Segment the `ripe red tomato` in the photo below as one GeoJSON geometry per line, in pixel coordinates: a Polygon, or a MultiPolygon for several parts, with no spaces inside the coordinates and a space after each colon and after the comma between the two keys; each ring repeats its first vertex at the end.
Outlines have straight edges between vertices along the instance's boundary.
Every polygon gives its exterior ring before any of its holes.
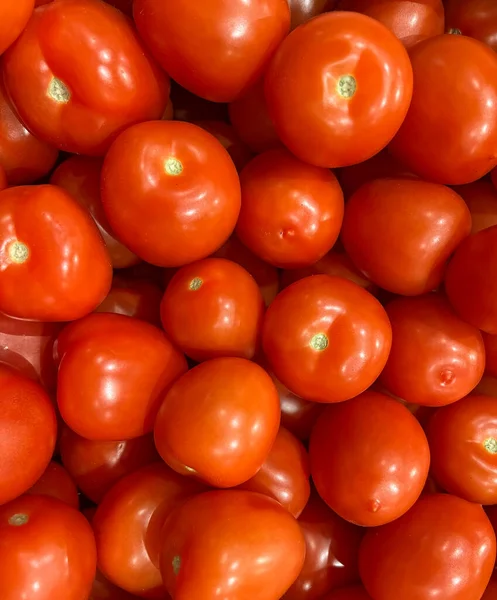
{"type": "Polygon", "coordinates": [[[2,2],[0,9],[0,55],[2,55],[5,51],[19,36],[27,24],[33,12],[34,6],[34,0],[20,0],[15,2],[2,2]]]}
{"type": "Polygon", "coordinates": [[[393,293],[407,295],[417,295],[434,290],[442,281],[448,259],[463,239],[468,236],[471,226],[471,216],[468,208],[460,196],[447,187],[415,179],[392,178],[371,181],[362,186],[349,200],[346,205],[341,237],[346,250],[355,265],[376,284],[393,293]]]}
{"type": "Polygon", "coordinates": [[[52,497],[66,503],[76,509],[79,509],[79,497],[76,485],[72,478],[63,466],[56,462],[51,461],[45,471],[40,478],[26,493],[32,495],[40,495],[52,497]]]}
{"type": "Polygon", "coordinates": [[[164,112],[169,96],[169,80],[145,51],[128,18],[105,3],[95,0],[61,0],[37,8],[23,33],[3,57],[3,75],[8,94],[21,118],[31,132],[43,140],[65,151],[99,156],[104,154],[117,133],[135,122],[160,118],[164,112]]]}
{"type": "Polygon", "coordinates": [[[318,402],[339,402],[354,397],[369,387],[381,372],[387,360],[391,344],[391,327],[384,309],[372,295],[352,282],[342,278],[325,275],[316,275],[301,279],[279,293],[267,311],[263,326],[263,348],[273,372],[283,384],[300,397],[318,402]]]}
{"type": "Polygon", "coordinates": [[[171,513],[164,526],[166,534],[160,560],[160,567],[166,589],[174,598],[185,600],[224,598],[256,598],[260,600],[278,600],[295,580],[304,563],[305,549],[304,538],[296,520],[276,501],[263,495],[241,490],[210,491],[188,500],[171,513]]]}
{"type": "Polygon", "coordinates": [[[497,335],[490,335],[483,332],[483,339],[485,347],[485,372],[494,377],[497,377],[497,335]]]}
{"type": "Polygon", "coordinates": [[[362,585],[358,585],[334,590],[328,594],[327,594],[319,600],[373,600],[367,593],[365,589],[362,585]]]}
{"type": "Polygon", "coordinates": [[[240,209],[240,185],[236,169],[228,153],[215,137],[194,124],[174,121],[159,121],[140,124],[125,130],[112,145],[105,159],[102,175],[102,202],[109,221],[119,238],[132,250],[147,262],[161,266],[176,267],[207,257],[221,246],[233,232],[240,209]]]}
{"type": "Polygon", "coordinates": [[[335,0],[289,0],[289,4],[291,13],[291,28],[292,30],[319,14],[328,10],[332,10],[335,0]]]}
{"type": "Polygon", "coordinates": [[[260,77],[270,58],[290,28],[290,13],[287,0],[215,0],[195,5],[187,0],[180,0],[166,4],[157,0],[135,0],[133,5],[134,19],[139,32],[161,65],[180,85],[199,96],[215,102],[229,102],[238,97],[260,77]]]}
{"type": "Polygon", "coordinates": [[[397,519],[413,506],[423,490],[428,474],[430,459],[429,445],[421,425],[404,405],[385,395],[369,391],[347,402],[326,407],[318,419],[312,431],[309,448],[312,478],[321,497],[342,518],[362,526],[371,527],[385,524],[397,519]]]}
{"type": "Polygon", "coordinates": [[[92,219],[67,192],[54,185],[12,187],[0,193],[0,310],[14,317],[44,321],[68,321],[82,317],[92,311],[101,302],[108,292],[111,284],[112,270],[107,251],[92,219]]]}
{"type": "Polygon", "coordinates": [[[406,402],[420,405],[437,406],[446,405],[461,399],[474,389],[483,375],[485,367],[485,350],[481,334],[478,329],[468,324],[457,316],[444,296],[437,293],[414,298],[398,298],[387,304],[386,310],[392,326],[392,348],[386,365],[380,377],[381,382],[390,393],[401,398],[406,402]]]}
{"type": "Polygon", "coordinates": [[[83,320],[73,324],[77,332],[69,342],[67,333],[65,348],[58,372],[57,400],[62,418],[71,429],[86,439],[106,441],[131,439],[151,432],[162,399],[161,394],[188,368],[184,356],[174,347],[161,330],[145,322],[120,315],[101,313],[93,315],[90,322],[83,320]]]}
{"type": "Polygon", "coordinates": [[[384,25],[373,19],[357,13],[335,12],[318,16],[292,32],[280,45],[269,67],[265,81],[265,92],[270,116],[282,141],[298,158],[317,166],[335,168],[359,163],[373,156],[389,143],[398,130],[407,112],[412,94],[412,71],[408,55],[401,43],[384,25]]]}
{"type": "Polygon", "coordinates": [[[449,32],[475,38],[489,45],[493,50],[497,50],[497,41],[496,37],[497,23],[497,6],[493,0],[445,0],[445,15],[446,27],[449,32]]]}
{"type": "Polygon", "coordinates": [[[497,191],[492,183],[484,179],[472,183],[460,186],[454,186],[454,190],[464,199],[471,213],[472,221],[472,226],[471,233],[475,233],[481,230],[497,224],[497,191]]]}
{"type": "Polygon", "coordinates": [[[423,496],[410,511],[395,521],[381,528],[369,529],[361,545],[359,558],[361,578],[367,590],[375,600],[424,600],[438,596],[446,600],[480,600],[493,570],[496,551],[495,533],[481,506],[447,494],[429,494],[423,496]]]}
{"type": "Polygon", "coordinates": [[[238,172],[253,158],[253,154],[249,147],[240,139],[232,126],[222,121],[217,121],[201,120],[194,123],[214,136],[223,146],[228,152],[238,172]]]}
{"type": "Polygon", "coordinates": [[[155,423],[155,443],[161,457],[174,469],[180,473],[195,477],[217,487],[232,487],[245,482],[256,474],[266,459],[276,438],[280,422],[279,396],[270,377],[259,365],[242,358],[217,358],[198,365],[177,380],[165,396],[155,423]]]}
{"type": "Polygon", "coordinates": [[[456,35],[444,35],[430,38],[412,48],[410,54],[414,76],[414,92],[408,114],[390,147],[393,154],[413,172],[426,179],[445,184],[464,184],[477,180],[497,165],[497,115],[493,109],[497,101],[497,56],[487,46],[473,39],[456,35]]]}

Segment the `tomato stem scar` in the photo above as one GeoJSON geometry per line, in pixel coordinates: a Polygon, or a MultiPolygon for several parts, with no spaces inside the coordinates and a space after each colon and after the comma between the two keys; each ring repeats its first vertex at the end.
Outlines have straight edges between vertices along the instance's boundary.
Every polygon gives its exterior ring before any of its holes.
{"type": "Polygon", "coordinates": [[[176,176],[180,175],[183,171],[183,166],[180,160],[174,157],[169,157],[165,162],[165,170],[167,174],[172,176],[176,176]]]}
{"type": "Polygon", "coordinates": [[[15,514],[10,517],[8,521],[10,525],[18,527],[18,526],[22,526],[28,523],[29,519],[29,516],[25,514],[19,513],[21,514],[15,514]]]}
{"type": "Polygon", "coordinates": [[[310,347],[314,350],[320,351],[324,351],[328,347],[329,341],[327,336],[323,333],[318,333],[313,336],[310,341],[310,347]]]}
{"type": "Polygon", "coordinates": [[[172,561],[172,566],[175,577],[176,576],[178,575],[181,567],[181,557],[179,556],[174,556],[173,560],[172,561]]]}
{"type": "Polygon", "coordinates": [[[48,95],[56,102],[62,104],[68,103],[71,97],[71,93],[67,87],[62,81],[55,77],[53,77],[50,82],[48,89],[48,95]]]}
{"type": "Polygon", "coordinates": [[[497,441],[495,438],[491,437],[484,440],[483,444],[485,448],[489,453],[493,454],[497,454],[497,441]]]}
{"type": "Polygon", "coordinates": [[[455,35],[462,35],[462,33],[460,29],[456,28],[451,28],[448,30],[448,34],[455,35]]]}
{"type": "Polygon", "coordinates": [[[29,248],[25,244],[17,240],[9,245],[8,249],[8,253],[10,258],[14,263],[18,264],[22,264],[26,262],[29,257],[29,248]]]}
{"type": "Polygon", "coordinates": [[[190,281],[189,285],[189,289],[193,291],[197,291],[203,285],[203,281],[201,278],[197,277],[196,277],[190,281]]]}
{"type": "Polygon", "coordinates": [[[338,80],[336,88],[338,94],[343,98],[348,99],[354,96],[356,92],[357,88],[357,82],[354,76],[348,74],[340,77],[338,80]]]}

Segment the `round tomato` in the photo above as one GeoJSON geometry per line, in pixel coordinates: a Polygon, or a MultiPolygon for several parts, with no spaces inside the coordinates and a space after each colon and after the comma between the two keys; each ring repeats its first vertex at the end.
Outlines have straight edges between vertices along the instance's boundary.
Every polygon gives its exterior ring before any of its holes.
{"type": "Polygon", "coordinates": [[[373,600],[367,593],[365,589],[362,585],[358,585],[339,589],[331,592],[322,597],[320,600],[373,600]]]}
{"type": "Polygon", "coordinates": [[[481,230],[497,224],[497,191],[492,183],[484,179],[472,183],[460,186],[456,186],[453,188],[465,201],[471,213],[472,221],[472,226],[471,233],[475,233],[481,230]]]}
{"type": "Polygon", "coordinates": [[[381,372],[387,360],[391,344],[391,327],[384,309],[372,295],[351,281],[326,275],[316,275],[299,280],[280,292],[267,311],[263,326],[263,347],[271,369],[279,380],[294,393],[308,400],[319,402],[339,402],[354,397],[369,387],[381,372]]]}
{"type": "Polygon", "coordinates": [[[195,124],[213,135],[225,147],[233,161],[238,172],[252,159],[253,154],[247,145],[240,139],[232,126],[222,121],[212,121],[206,120],[204,121],[196,121],[195,124]]]}
{"type": "Polygon", "coordinates": [[[389,143],[398,130],[407,112],[412,94],[412,71],[408,55],[401,43],[385,26],[373,19],[357,13],[345,12],[332,12],[317,17],[294,30],[280,45],[266,75],[265,92],[270,116],[282,141],[299,158],[311,164],[331,168],[347,166],[361,162],[373,156],[389,143]]]}
{"type": "Polygon", "coordinates": [[[468,208],[460,196],[447,187],[415,179],[392,178],[369,181],[353,194],[346,205],[341,237],[346,250],[355,265],[376,284],[393,293],[407,295],[417,295],[434,290],[442,281],[447,261],[462,240],[469,235],[471,224],[471,216],[468,208]]]}
{"type": "Polygon", "coordinates": [[[34,6],[34,0],[20,0],[15,2],[2,2],[0,9],[0,55],[2,55],[5,51],[18,37],[26,26],[33,12],[34,6]]]}
{"type": "Polygon", "coordinates": [[[245,482],[256,474],[266,459],[276,438],[280,422],[279,396],[270,377],[259,365],[242,358],[217,358],[198,365],[177,380],[165,396],[155,423],[155,442],[160,455],[171,467],[180,473],[198,478],[213,486],[229,488],[245,482]]]}
{"type": "Polygon", "coordinates": [[[40,478],[26,493],[32,495],[40,495],[52,497],[62,501],[76,509],[79,509],[79,497],[76,485],[66,469],[57,462],[51,461],[43,474],[40,478]]]}
{"type": "Polygon", "coordinates": [[[497,40],[496,36],[497,26],[497,4],[492,0],[445,0],[445,14],[446,28],[450,33],[473,37],[489,45],[493,50],[497,50],[497,40]]]}
{"type": "Polygon", "coordinates": [[[240,185],[236,169],[229,155],[218,140],[196,125],[175,121],[157,121],[139,124],[128,129],[116,139],[106,157],[102,174],[102,202],[111,226],[122,241],[147,262],[161,266],[176,267],[204,258],[218,249],[233,232],[240,210],[240,185]]]}
{"type": "Polygon", "coordinates": [[[103,2],[96,0],[65,0],[50,3],[36,9],[26,28],[17,41],[3,56],[3,75],[8,94],[21,118],[31,132],[45,141],[65,151],[99,156],[105,153],[115,135],[122,129],[136,122],[159,118],[163,115],[169,96],[169,80],[145,51],[128,18],[103,2]]]}
{"type": "Polygon", "coordinates": [[[366,534],[361,545],[359,559],[361,578],[367,590],[375,600],[424,600],[438,596],[446,600],[480,600],[493,571],[496,552],[496,540],[492,527],[481,506],[447,494],[429,494],[421,497],[414,507],[399,519],[380,528],[370,529],[366,534]]]}

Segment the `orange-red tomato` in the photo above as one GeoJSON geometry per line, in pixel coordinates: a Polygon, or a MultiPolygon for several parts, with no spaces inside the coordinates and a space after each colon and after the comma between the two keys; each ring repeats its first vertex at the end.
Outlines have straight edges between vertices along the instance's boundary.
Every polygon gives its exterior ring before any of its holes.
{"type": "Polygon", "coordinates": [[[497,4],[492,0],[445,0],[446,30],[452,33],[472,37],[485,43],[490,46],[493,50],[497,50],[497,4]]]}
{"type": "Polygon", "coordinates": [[[177,267],[207,257],[221,246],[233,232],[240,209],[240,185],[236,169],[227,151],[216,138],[196,125],[175,121],[154,121],[133,126],[120,135],[112,145],[105,159],[102,175],[102,202],[110,223],[119,238],[133,251],[146,261],[160,266],[177,267]]]}
{"type": "Polygon", "coordinates": [[[217,121],[201,120],[194,123],[214,136],[223,145],[230,155],[237,170],[240,171],[253,157],[253,153],[245,143],[240,139],[232,126],[222,121],[217,121]]]}
{"type": "Polygon", "coordinates": [[[316,17],[295,30],[281,43],[269,67],[265,80],[265,92],[270,116],[281,139],[295,155],[306,162],[323,167],[343,167],[364,161],[383,149],[395,135],[406,115],[412,95],[412,71],[408,55],[401,43],[385,26],[370,17],[350,12],[333,12],[316,17]]]}
{"type": "Polygon", "coordinates": [[[40,478],[26,493],[32,495],[40,495],[52,497],[64,502],[75,509],[79,509],[79,497],[77,488],[75,482],[63,466],[56,462],[51,461],[43,474],[40,478]]]}
{"type": "Polygon", "coordinates": [[[481,230],[497,224],[497,191],[492,183],[484,179],[468,184],[454,187],[453,189],[462,197],[468,206],[472,219],[472,226],[471,233],[475,233],[481,230]]]}
{"type": "Polygon", "coordinates": [[[2,2],[0,9],[0,55],[2,55],[5,51],[19,36],[27,24],[32,14],[34,7],[34,0],[20,0],[15,2],[2,2]]]}

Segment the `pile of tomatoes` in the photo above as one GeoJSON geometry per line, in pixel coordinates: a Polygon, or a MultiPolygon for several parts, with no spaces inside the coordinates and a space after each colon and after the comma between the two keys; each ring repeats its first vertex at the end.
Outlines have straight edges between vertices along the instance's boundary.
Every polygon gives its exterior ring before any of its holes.
{"type": "Polygon", "coordinates": [[[0,14],[0,600],[497,600],[496,547],[497,507],[497,0],[2,0],[0,14]]]}

